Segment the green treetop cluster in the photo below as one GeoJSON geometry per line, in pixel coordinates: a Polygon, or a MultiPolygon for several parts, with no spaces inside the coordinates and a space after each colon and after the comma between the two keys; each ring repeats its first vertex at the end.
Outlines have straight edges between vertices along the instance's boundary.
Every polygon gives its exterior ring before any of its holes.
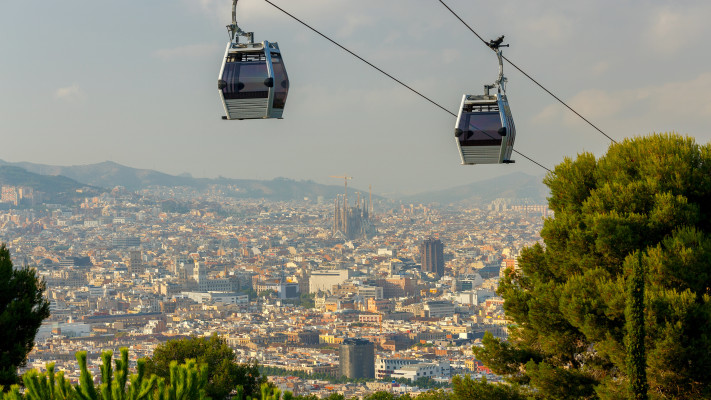
{"type": "Polygon", "coordinates": [[[700,146],[692,139],[673,134],[657,134],[648,137],[632,139],[611,146],[607,154],[599,159],[588,153],[581,154],[574,160],[566,159],[544,180],[551,191],[549,205],[556,217],[546,219],[541,234],[545,244],[525,248],[519,260],[520,269],[508,272],[499,289],[507,316],[514,322],[508,343],[486,336],[483,348],[476,351],[478,357],[496,373],[519,385],[532,398],[559,399],[630,399],[630,370],[639,376],[640,367],[628,369],[626,343],[630,343],[628,329],[643,333],[646,362],[646,382],[642,384],[651,399],[709,398],[711,394],[711,295],[711,145],[700,146]],[[644,267],[643,331],[638,324],[628,324],[624,315],[630,301],[628,288],[628,282],[636,266],[644,267]]]}
{"type": "Polygon", "coordinates": [[[0,247],[0,329],[3,333],[3,337],[0,341],[0,385],[7,386],[18,382],[17,368],[25,365],[27,354],[33,349],[35,336],[43,320],[50,316],[49,301],[43,296],[46,289],[45,283],[39,278],[35,269],[26,267],[16,269],[12,263],[9,251],[3,243],[0,247]]]}

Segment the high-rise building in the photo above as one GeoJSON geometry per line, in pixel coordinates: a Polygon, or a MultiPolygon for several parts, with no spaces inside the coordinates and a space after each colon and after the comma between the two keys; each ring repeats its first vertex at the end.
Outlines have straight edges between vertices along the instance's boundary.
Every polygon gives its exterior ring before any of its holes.
{"type": "Polygon", "coordinates": [[[443,245],[439,239],[428,239],[423,241],[420,245],[421,269],[424,272],[436,273],[438,277],[444,276],[444,268],[443,245]]]}
{"type": "Polygon", "coordinates": [[[131,274],[139,274],[143,272],[143,267],[141,251],[137,250],[134,250],[129,252],[128,273],[131,274]]]}
{"type": "Polygon", "coordinates": [[[366,378],[375,378],[375,367],[374,344],[368,340],[362,339],[354,339],[345,339],[340,345],[339,359],[340,365],[340,375],[345,376],[351,379],[366,378]]]}

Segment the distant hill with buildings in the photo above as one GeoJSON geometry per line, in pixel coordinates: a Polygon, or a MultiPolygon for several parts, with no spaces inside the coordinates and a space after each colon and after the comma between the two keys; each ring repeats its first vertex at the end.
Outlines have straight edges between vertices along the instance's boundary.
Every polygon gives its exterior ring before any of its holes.
{"type": "Polygon", "coordinates": [[[137,190],[149,186],[197,186],[196,180],[190,177],[175,176],[151,170],[131,168],[114,162],[108,161],[96,164],[71,166],[57,166],[25,162],[11,163],[0,161],[0,165],[4,164],[20,167],[37,174],[67,177],[84,184],[111,189],[117,186],[122,186],[130,190],[137,190]]]}
{"type": "MultiPolygon", "coordinates": [[[[224,193],[236,198],[262,198],[272,200],[298,200],[307,197],[313,199],[321,196],[329,202],[344,190],[342,185],[323,185],[310,180],[296,180],[284,178],[277,178],[269,180],[234,179],[221,177],[215,179],[205,178],[194,178],[188,175],[171,175],[153,170],[133,168],[109,161],[95,164],[72,166],[57,166],[31,163],[27,162],[11,163],[0,160],[0,168],[6,171],[6,184],[31,186],[43,192],[63,192],[75,190],[85,186],[108,189],[120,186],[132,191],[137,191],[152,186],[175,187],[190,187],[201,191],[212,186],[222,187],[224,193]]],[[[543,176],[533,176],[518,172],[443,190],[427,192],[393,199],[406,202],[452,204],[450,203],[468,202],[479,205],[486,204],[498,198],[526,201],[539,204],[545,203],[549,190],[542,183],[543,176]]],[[[349,191],[349,198],[353,200],[359,191],[354,188],[349,191]]],[[[369,193],[360,191],[361,196],[366,197],[369,193]]]]}
{"type": "Polygon", "coordinates": [[[55,202],[62,203],[84,198],[88,196],[94,196],[103,190],[85,184],[64,176],[56,176],[44,175],[32,172],[20,167],[8,165],[0,165],[0,186],[4,187],[3,194],[4,197],[15,197],[15,202],[21,202],[21,200],[35,200],[40,199],[44,202],[55,202]]]}
{"type": "MultiPolygon", "coordinates": [[[[214,185],[233,188],[226,192],[237,198],[263,198],[273,200],[292,200],[307,197],[314,199],[320,196],[330,200],[343,192],[343,187],[339,185],[324,185],[311,181],[299,181],[283,178],[268,180],[233,179],[220,177],[215,179],[199,178],[183,175],[176,176],[152,170],[131,168],[114,162],[108,161],[96,164],[73,166],[57,166],[31,163],[27,162],[11,163],[0,160],[0,165],[18,167],[33,173],[45,176],[67,177],[84,185],[89,185],[109,189],[119,186],[134,191],[153,186],[178,187],[191,187],[197,189],[205,189],[214,185]]],[[[368,195],[362,191],[360,195],[368,195]]],[[[354,195],[358,191],[352,190],[354,195]]]]}
{"type": "Polygon", "coordinates": [[[527,201],[532,204],[546,204],[549,190],[542,182],[544,176],[534,176],[518,172],[447,189],[422,193],[405,197],[401,200],[408,202],[431,203],[439,203],[443,205],[454,203],[468,202],[479,205],[486,204],[500,198],[522,201],[527,201]]]}

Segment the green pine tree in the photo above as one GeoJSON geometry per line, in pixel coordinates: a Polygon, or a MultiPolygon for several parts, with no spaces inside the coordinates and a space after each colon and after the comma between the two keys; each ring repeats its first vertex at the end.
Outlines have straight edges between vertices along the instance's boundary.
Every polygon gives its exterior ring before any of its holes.
{"type": "MultiPolygon", "coordinates": [[[[112,366],[112,351],[102,352],[101,381],[97,389],[87,365],[87,353],[83,351],[76,354],[80,370],[79,384],[72,387],[61,372],[55,377],[53,364],[49,364],[46,373],[42,374],[35,370],[30,371],[23,376],[26,387],[26,399],[31,400],[192,400],[210,400],[206,394],[207,380],[207,366],[199,365],[193,359],[179,365],[176,361],[170,364],[172,384],[166,384],[165,380],[154,375],[146,379],[146,360],[138,360],[136,373],[129,376],[128,363],[128,350],[122,347],[120,359],[115,360],[115,371],[112,366]]],[[[7,396],[14,396],[8,392],[7,396]]]]}
{"type": "Polygon", "coordinates": [[[651,399],[711,397],[711,338],[706,327],[711,326],[711,210],[711,145],[697,145],[693,139],[673,134],[656,134],[648,137],[629,139],[613,145],[600,160],[590,153],[581,154],[574,160],[566,159],[544,180],[551,191],[549,206],[556,215],[545,220],[541,235],[545,243],[524,249],[519,260],[520,270],[508,271],[499,288],[507,315],[513,322],[508,343],[490,337],[476,355],[495,372],[506,376],[508,380],[529,387],[531,396],[550,399],[572,399],[587,398],[618,399],[627,397],[630,378],[627,367],[626,346],[626,283],[636,264],[635,252],[640,250],[645,253],[646,279],[644,318],[646,329],[647,380],[651,399]]]}
{"type": "Polygon", "coordinates": [[[19,382],[17,371],[18,367],[25,365],[27,354],[33,349],[35,336],[43,320],[50,316],[48,300],[43,296],[46,289],[44,281],[38,277],[35,269],[26,267],[15,269],[11,260],[10,252],[3,243],[0,247],[0,329],[3,333],[3,337],[0,341],[0,385],[8,386],[19,382]]]}
{"type": "Polygon", "coordinates": [[[50,362],[47,366],[47,372],[40,374],[37,370],[32,370],[23,375],[23,380],[25,387],[25,397],[29,400],[71,400],[77,398],[76,394],[73,389],[69,381],[65,379],[63,370],[55,375],[55,364],[50,362]]]}

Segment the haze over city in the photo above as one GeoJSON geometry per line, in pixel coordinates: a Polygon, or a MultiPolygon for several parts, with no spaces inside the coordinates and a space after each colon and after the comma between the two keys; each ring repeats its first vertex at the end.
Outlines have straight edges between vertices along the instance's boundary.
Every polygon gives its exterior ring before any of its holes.
{"type": "Polygon", "coordinates": [[[0,4],[0,325],[0,400],[68,398],[155,398],[297,400],[435,400],[652,399],[711,398],[711,296],[711,71],[709,1],[632,1],[298,0],[155,0],[34,2],[7,0],[0,4]]]}
{"type": "MultiPolygon", "coordinates": [[[[0,129],[4,143],[0,158],[13,162],[24,161],[63,165],[80,165],[112,160],[128,166],[196,176],[265,179],[282,177],[336,184],[328,175],[352,175],[354,186],[365,190],[370,183],[376,193],[411,193],[451,187],[515,171],[538,175],[545,171],[519,156],[515,165],[461,167],[452,135],[454,118],[406,90],[308,30],[262,0],[240,0],[237,19],[244,30],[254,31],[257,39],[279,42],[292,85],[283,120],[225,122],[216,88],[217,74],[227,38],[225,27],[230,21],[230,2],[210,0],[96,2],[81,0],[42,4],[18,1],[4,1],[0,15],[0,34],[7,39],[0,43],[0,129]]],[[[504,34],[511,45],[504,54],[615,139],[672,130],[695,137],[702,144],[711,138],[706,126],[711,115],[709,53],[702,50],[711,28],[705,21],[711,5],[701,0],[681,3],[592,1],[574,2],[475,2],[453,1],[448,4],[488,40],[504,34]]],[[[275,3],[454,112],[464,93],[476,93],[496,78],[496,57],[437,1],[407,0],[354,2],[313,0],[275,3]]],[[[517,127],[516,149],[550,168],[567,157],[587,150],[601,156],[610,142],[568,111],[506,63],[507,90],[517,127]]]]}

